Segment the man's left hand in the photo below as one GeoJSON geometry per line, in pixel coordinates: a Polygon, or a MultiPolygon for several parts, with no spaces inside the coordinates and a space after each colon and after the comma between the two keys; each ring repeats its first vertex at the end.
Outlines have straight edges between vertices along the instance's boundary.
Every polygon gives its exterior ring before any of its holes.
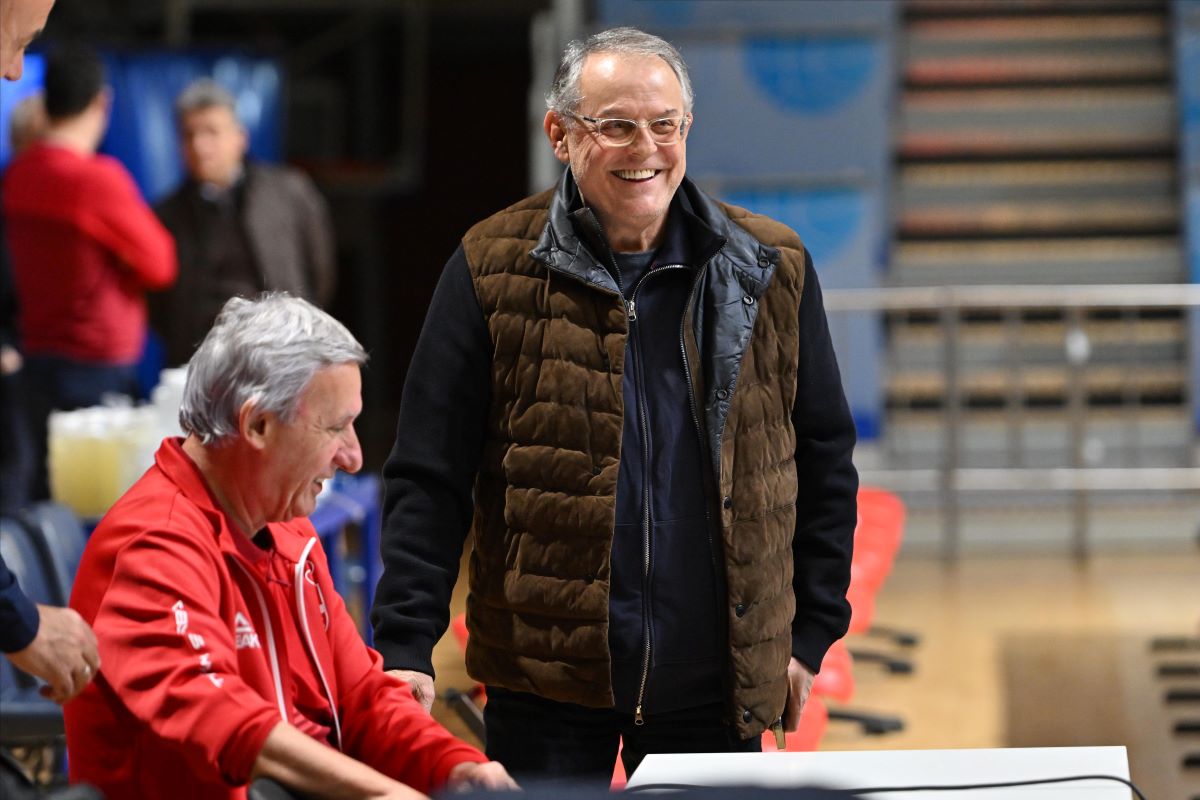
{"type": "Polygon", "coordinates": [[[498,762],[491,761],[486,763],[464,762],[457,765],[450,771],[446,786],[452,790],[465,790],[471,788],[481,788],[493,790],[519,790],[519,786],[509,775],[503,766],[498,762]]]}
{"type": "Polygon", "coordinates": [[[794,657],[790,659],[787,671],[788,685],[788,694],[784,712],[783,721],[784,727],[787,732],[793,732],[798,729],[802,710],[808,698],[814,679],[814,674],[794,657]]]}

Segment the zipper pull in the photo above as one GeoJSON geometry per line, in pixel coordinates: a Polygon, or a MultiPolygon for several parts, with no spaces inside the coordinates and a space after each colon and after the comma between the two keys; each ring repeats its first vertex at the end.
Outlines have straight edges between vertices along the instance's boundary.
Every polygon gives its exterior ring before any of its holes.
{"type": "Polygon", "coordinates": [[[635,726],[641,726],[645,724],[645,721],[642,712],[642,706],[639,702],[635,710],[634,721],[635,726]]]}
{"type": "Polygon", "coordinates": [[[632,299],[626,302],[627,308],[627,317],[628,321],[632,322],[637,320],[636,301],[632,299]]]}

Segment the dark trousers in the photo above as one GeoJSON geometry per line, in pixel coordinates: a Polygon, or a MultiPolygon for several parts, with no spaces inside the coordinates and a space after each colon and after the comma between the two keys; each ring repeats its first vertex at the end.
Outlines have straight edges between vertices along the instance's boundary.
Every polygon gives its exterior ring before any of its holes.
{"type": "Polygon", "coordinates": [[[134,365],[93,364],[60,357],[40,356],[27,356],[22,374],[26,391],[27,408],[34,458],[33,500],[41,500],[50,497],[47,467],[48,437],[48,419],[51,410],[71,410],[100,404],[105,394],[119,394],[136,396],[137,386],[134,365]]]}
{"type": "Polygon", "coordinates": [[[607,786],[611,779],[620,742],[625,773],[631,776],[647,753],[760,752],[762,739],[741,740],[725,719],[729,714],[721,703],[647,716],[644,725],[636,726],[631,714],[552,701],[529,694],[488,687],[484,716],[487,735],[486,756],[503,764],[518,782],[531,783],[549,780],[570,780],[580,783],[599,783],[607,786]]]}
{"type": "Polygon", "coordinates": [[[0,377],[0,512],[10,517],[31,502],[34,473],[34,452],[26,408],[22,371],[0,377]]]}

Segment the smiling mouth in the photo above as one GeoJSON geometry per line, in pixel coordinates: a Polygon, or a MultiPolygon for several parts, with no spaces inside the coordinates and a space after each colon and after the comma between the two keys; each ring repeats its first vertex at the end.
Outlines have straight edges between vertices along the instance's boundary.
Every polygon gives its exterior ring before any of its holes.
{"type": "Polygon", "coordinates": [[[648,169],[638,169],[636,170],[615,170],[612,174],[621,179],[628,182],[643,182],[654,178],[662,170],[648,169]]]}

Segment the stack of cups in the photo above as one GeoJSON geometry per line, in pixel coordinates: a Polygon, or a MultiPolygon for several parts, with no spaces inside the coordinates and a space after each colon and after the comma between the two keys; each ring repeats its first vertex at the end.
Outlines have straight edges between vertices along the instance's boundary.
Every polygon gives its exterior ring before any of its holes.
{"type": "Polygon", "coordinates": [[[104,405],[72,411],[54,411],[49,418],[49,473],[51,493],[54,499],[70,507],[82,518],[98,518],[153,464],[154,454],[163,438],[180,435],[178,416],[187,369],[163,370],[160,383],[154,390],[151,405],[133,407],[129,398],[119,397],[107,398],[104,405]]]}

